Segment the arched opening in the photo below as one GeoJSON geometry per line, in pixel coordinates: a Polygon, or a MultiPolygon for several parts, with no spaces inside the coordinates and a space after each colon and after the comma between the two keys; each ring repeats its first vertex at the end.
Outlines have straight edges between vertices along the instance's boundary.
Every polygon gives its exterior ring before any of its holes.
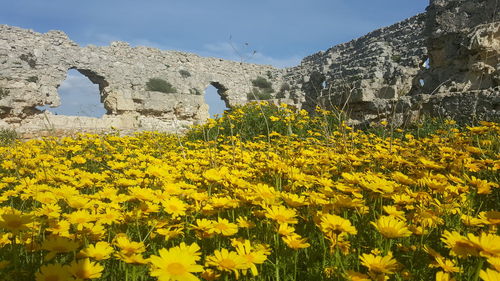
{"type": "Polygon", "coordinates": [[[101,117],[107,112],[102,102],[100,93],[107,84],[103,78],[88,70],[69,69],[66,78],[58,88],[58,91],[61,102],[60,106],[53,108],[46,106],[37,107],[37,109],[49,111],[57,115],[76,116],[101,117]]]}
{"type": "Polygon", "coordinates": [[[213,81],[205,90],[204,100],[208,107],[210,118],[214,118],[216,114],[217,115],[221,116],[225,110],[229,109],[227,100],[225,98],[225,93],[227,89],[219,83],[213,81]]]}
{"type": "Polygon", "coordinates": [[[426,69],[430,69],[430,59],[427,57],[423,63],[422,66],[423,67],[426,69]]]}

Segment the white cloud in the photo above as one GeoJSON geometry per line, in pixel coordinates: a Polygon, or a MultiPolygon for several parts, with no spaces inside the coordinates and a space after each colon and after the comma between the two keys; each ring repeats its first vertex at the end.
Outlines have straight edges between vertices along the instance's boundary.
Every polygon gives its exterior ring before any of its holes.
{"type": "Polygon", "coordinates": [[[100,97],[98,85],[94,84],[86,77],[74,70],[69,70],[67,76],[58,89],[58,93],[61,100],[61,105],[55,108],[41,107],[39,108],[48,110],[56,114],[74,116],[83,116],[100,117],[106,112],[103,105],[100,101],[100,97]]]}

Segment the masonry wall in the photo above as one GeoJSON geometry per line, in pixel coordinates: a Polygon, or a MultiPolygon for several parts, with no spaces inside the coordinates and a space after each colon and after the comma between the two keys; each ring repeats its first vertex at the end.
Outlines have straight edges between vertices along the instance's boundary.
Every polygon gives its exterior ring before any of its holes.
{"type": "Polygon", "coordinates": [[[91,46],[81,47],[71,40],[62,31],[53,31],[43,34],[15,27],[0,25],[0,88],[4,93],[0,99],[0,113],[3,123],[24,130],[32,130],[49,126],[63,128],[74,126],[81,129],[98,129],[101,123],[105,129],[111,126],[123,129],[170,130],[175,126],[186,127],[195,123],[204,121],[208,116],[208,106],[204,101],[204,91],[210,85],[215,86],[228,107],[247,102],[247,95],[252,89],[252,81],[258,77],[264,77],[278,86],[282,71],[270,66],[243,63],[215,58],[203,57],[193,54],[174,51],[166,51],[145,47],[132,48],[126,42],[113,42],[110,46],[102,47],[91,46]],[[100,120],[89,118],[57,116],[41,112],[35,108],[43,105],[58,106],[60,102],[57,89],[64,79],[69,69],[76,69],[99,86],[101,99],[108,113],[100,120]],[[175,89],[175,93],[166,93],[155,91],[149,91],[146,85],[150,78],[160,78],[170,83],[175,89]]]}
{"type": "Polygon", "coordinates": [[[108,47],[80,47],[59,30],[44,34],[0,24],[0,127],[10,127],[28,131],[48,127],[83,129],[107,128],[173,131],[205,120],[208,116],[208,109],[202,98],[207,85],[214,85],[229,107],[248,102],[247,94],[253,90],[252,80],[263,76],[271,82],[274,92],[271,97],[274,102],[283,102],[310,110],[318,106],[343,110],[348,113],[351,125],[367,125],[384,120],[400,124],[414,121],[423,116],[433,116],[456,119],[462,122],[481,120],[500,121],[500,7],[495,0],[431,0],[426,12],[390,26],[373,31],[362,37],[304,58],[299,66],[283,69],[198,56],[193,54],[142,47],[131,48],[126,42],[114,42],[108,47]],[[76,69],[98,85],[107,114],[102,119],[46,115],[35,108],[41,105],[57,106],[59,102],[57,89],[69,69],[76,69]],[[171,83],[177,92],[169,94],[147,90],[146,84],[150,78],[161,78],[171,83]]]}
{"type": "Polygon", "coordinates": [[[414,94],[413,102],[416,115],[427,115],[451,118],[464,122],[484,120],[500,121],[500,6],[496,0],[432,0],[427,10],[428,17],[425,32],[430,60],[430,68],[418,74],[425,80],[425,86],[414,94]]]}
{"type": "Polygon", "coordinates": [[[285,94],[308,111],[318,106],[343,110],[348,113],[352,124],[366,125],[383,120],[389,120],[399,124],[413,121],[424,116],[434,116],[444,118],[452,118],[462,122],[470,122],[480,120],[491,120],[500,121],[499,72],[500,33],[499,25],[500,5],[494,0],[432,0],[426,12],[390,26],[372,32],[362,37],[304,58],[299,66],[288,69],[284,77],[289,89],[285,94]]]}

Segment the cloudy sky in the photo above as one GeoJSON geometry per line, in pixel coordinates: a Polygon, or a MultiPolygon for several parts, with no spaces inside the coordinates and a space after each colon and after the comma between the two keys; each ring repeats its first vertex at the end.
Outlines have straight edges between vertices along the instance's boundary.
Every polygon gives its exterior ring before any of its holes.
{"type": "MultiPolygon", "coordinates": [[[[235,0],[143,0],[88,0],[84,1],[60,0],[0,0],[0,24],[6,24],[44,32],[55,29],[64,31],[73,40],[83,46],[90,44],[101,46],[108,45],[113,41],[126,41],[135,46],[142,45],[168,50],[177,50],[191,52],[204,56],[210,56],[247,62],[269,64],[280,67],[297,65],[303,57],[361,36],[375,29],[392,24],[424,11],[429,0],[255,0],[251,1],[235,0]]],[[[76,105],[69,105],[69,109],[65,109],[64,114],[72,110],[89,111],[94,106],[73,101],[78,97],[89,94],[97,95],[86,78],[80,76],[75,72],[69,72],[67,84],[61,84],[60,91],[63,105],[72,100],[76,105]]],[[[95,97],[93,105],[99,108],[99,98],[95,97]]],[[[76,111],[73,115],[86,115],[76,111]]]]}

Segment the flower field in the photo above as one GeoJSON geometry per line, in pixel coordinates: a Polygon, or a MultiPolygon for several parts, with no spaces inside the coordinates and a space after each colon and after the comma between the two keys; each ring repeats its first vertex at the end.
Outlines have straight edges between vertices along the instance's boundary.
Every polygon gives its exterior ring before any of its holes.
{"type": "Polygon", "coordinates": [[[47,281],[72,280],[283,280],[500,280],[500,190],[499,181],[500,155],[499,124],[486,122],[474,127],[460,127],[452,121],[446,121],[437,129],[425,132],[422,126],[411,130],[393,129],[383,122],[373,131],[359,131],[340,123],[335,125],[329,121],[332,112],[321,111],[317,118],[284,107],[252,106],[237,109],[227,115],[194,129],[184,137],[154,133],[143,133],[132,136],[92,135],[26,141],[0,147],[0,280],[28,280],[47,281]]]}

